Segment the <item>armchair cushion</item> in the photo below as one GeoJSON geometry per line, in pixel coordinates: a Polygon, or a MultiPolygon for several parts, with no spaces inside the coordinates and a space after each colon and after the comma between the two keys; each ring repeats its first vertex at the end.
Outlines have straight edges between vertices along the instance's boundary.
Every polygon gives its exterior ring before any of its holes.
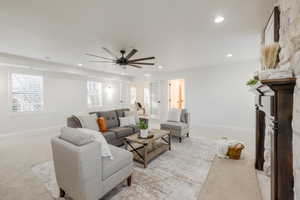
{"type": "Polygon", "coordinates": [[[180,120],[181,114],[181,110],[179,109],[173,108],[169,110],[168,113],[168,121],[170,121],[179,122],[180,120]]]}
{"type": "Polygon", "coordinates": [[[175,130],[181,130],[188,129],[189,127],[187,123],[179,122],[173,122],[167,121],[169,122],[166,122],[162,124],[161,123],[161,127],[162,129],[166,129],[170,130],[168,129],[175,130]]]}
{"type": "Polygon", "coordinates": [[[68,142],[73,144],[77,146],[82,146],[93,142],[94,140],[95,142],[95,137],[91,134],[87,134],[82,132],[78,129],[73,128],[63,127],[61,130],[61,135],[58,137],[61,139],[68,142]]]}
{"type": "Polygon", "coordinates": [[[131,164],[133,160],[133,156],[131,152],[125,150],[111,145],[109,145],[112,152],[112,154],[114,158],[114,160],[111,160],[106,158],[102,158],[102,180],[104,180],[111,176],[120,170],[131,164]]]}

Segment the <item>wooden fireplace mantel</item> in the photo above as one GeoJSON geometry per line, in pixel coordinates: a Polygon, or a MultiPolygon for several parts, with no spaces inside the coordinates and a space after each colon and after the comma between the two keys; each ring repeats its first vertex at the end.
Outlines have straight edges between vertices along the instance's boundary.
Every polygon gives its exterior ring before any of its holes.
{"type": "Polygon", "coordinates": [[[293,170],[293,155],[292,138],[293,134],[292,127],[293,103],[293,95],[296,82],[296,78],[289,78],[287,79],[263,80],[254,88],[256,92],[256,106],[255,104],[256,112],[256,155],[255,168],[258,170],[263,170],[265,160],[264,160],[266,128],[270,131],[271,129],[271,200],[293,200],[294,196],[293,189],[294,185],[293,170]]]}

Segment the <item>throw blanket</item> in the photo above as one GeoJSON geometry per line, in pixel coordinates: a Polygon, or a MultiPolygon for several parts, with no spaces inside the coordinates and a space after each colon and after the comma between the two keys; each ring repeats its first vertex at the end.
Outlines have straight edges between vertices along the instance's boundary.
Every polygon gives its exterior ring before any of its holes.
{"type": "Polygon", "coordinates": [[[245,146],[244,142],[233,140],[228,140],[227,138],[223,138],[218,141],[217,140],[218,147],[217,156],[220,158],[227,158],[227,154],[228,152],[229,146],[233,146],[239,144],[243,144],[245,146]]]}

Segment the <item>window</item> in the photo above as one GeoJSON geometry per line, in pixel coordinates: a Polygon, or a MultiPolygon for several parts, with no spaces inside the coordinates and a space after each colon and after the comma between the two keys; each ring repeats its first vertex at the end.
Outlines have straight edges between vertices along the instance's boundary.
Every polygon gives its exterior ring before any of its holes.
{"type": "Polygon", "coordinates": [[[144,104],[146,105],[150,105],[150,93],[149,88],[144,88],[144,104]]]}
{"type": "Polygon", "coordinates": [[[94,107],[103,106],[102,99],[102,83],[100,82],[92,81],[88,81],[87,84],[88,103],[89,108],[90,107],[94,107]]]}
{"type": "Polygon", "coordinates": [[[41,76],[37,76],[21,74],[17,74],[13,73],[11,76],[11,91],[12,99],[11,97],[12,103],[12,111],[15,112],[35,112],[42,111],[43,107],[43,77],[41,76]]]}
{"type": "Polygon", "coordinates": [[[130,90],[130,104],[135,104],[137,98],[137,94],[136,87],[131,87],[130,90]]]}

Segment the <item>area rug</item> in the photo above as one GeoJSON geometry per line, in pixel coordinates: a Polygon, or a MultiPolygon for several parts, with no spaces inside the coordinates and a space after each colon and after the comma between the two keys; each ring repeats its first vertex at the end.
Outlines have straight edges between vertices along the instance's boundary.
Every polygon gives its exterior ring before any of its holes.
{"type": "MultiPolygon", "coordinates": [[[[144,169],[140,164],[135,163],[132,186],[128,188],[125,184],[121,184],[103,198],[105,200],[136,200],[140,199],[147,200],[197,200],[208,173],[216,154],[216,144],[214,141],[204,138],[189,138],[180,143],[173,141],[172,151],[166,152],[154,160],[149,164],[147,169],[144,169]]],[[[54,162],[51,161],[35,166],[32,169],[34,173],[43,183],[46,188],[54,199],[59,199],[58,196],[59,190],[56,181],[53,163],[54,162]]],[[[72,198],[67,197],[65,198],[69,200],[72,198]]]]}

